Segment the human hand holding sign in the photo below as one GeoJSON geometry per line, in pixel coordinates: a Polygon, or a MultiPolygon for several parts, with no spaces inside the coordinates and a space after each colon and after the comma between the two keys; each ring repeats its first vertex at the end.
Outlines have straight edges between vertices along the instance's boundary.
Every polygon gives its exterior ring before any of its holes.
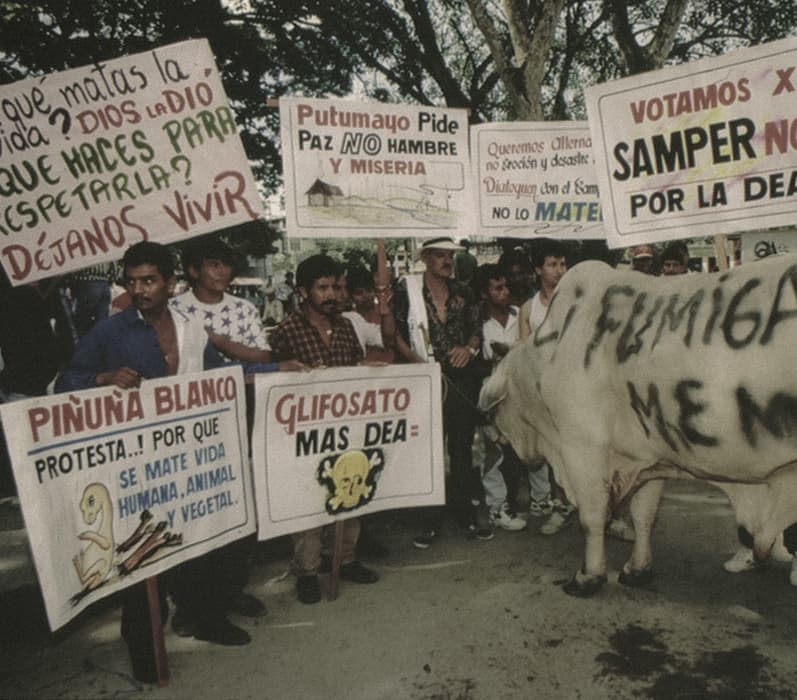
{"type": "Polygon", "coordinates": [[[141,385],[141,376],[137,371],[127,367],[120,368],[96,374],[95,382],[97,386],[103,386],[114,385],[123,389],[135,388],[141,385]]]}

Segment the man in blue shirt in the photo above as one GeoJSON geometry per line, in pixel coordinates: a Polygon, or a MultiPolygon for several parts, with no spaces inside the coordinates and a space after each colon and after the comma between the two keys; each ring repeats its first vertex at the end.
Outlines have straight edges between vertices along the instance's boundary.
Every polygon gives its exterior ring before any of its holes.
{"type": "MultiPolygon", "coordinates": [[[[124,283],[133,303],[121,313],[98,322],[79,343],[68,367],[62,371],[56,382],[56,391],[63,392],[112,385],[125,389],[138,387],[143,380],[219,367],[225,362],[219,352],[235,358],[241,348],[228,339],[206,331],[201,323],[169,307],[168,302],[175,286],[174,265],[169,249],[157,243],[144,241],[130,247],[123,256],[124,283]]],[[[140,584],[126,590],[122,620],[122,635],[128,645],[135,677],[143,681],[156,681],[152,645],[152,636],[144,585],[140,584]]],[[[219,606],[209,610],[194,634],[196,638],[227,645],[247,644],[250,640],[248,633],[229,622],[219,606]]],[[[160,587],[162,618],[168,615],[164,587],[160,587]]],[[[206,580],[192,581],[194,587],[206,585],[206,580]]]]}

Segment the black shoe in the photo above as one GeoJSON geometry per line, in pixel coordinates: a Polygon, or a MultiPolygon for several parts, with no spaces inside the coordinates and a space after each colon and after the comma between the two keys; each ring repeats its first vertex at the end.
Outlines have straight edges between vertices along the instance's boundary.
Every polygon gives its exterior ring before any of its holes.
{"type": "Polygon", "coordinates": [[[135,649],[128,642],[128,649],[132,667],[133,677],[138,681],[142,683],[155,684],[158,679],[155,666],[154,656],[154,652],[150,643],[149,649],[135,649]]]}
{"type": "Polygon", "coordinates": [[[321,594],[319,582],[317,575],[312,574],[310,575],[302,575],[298,576],[296,585],[299,601],[305,604],[313,604],[321,601],[321,594]]]}
{"type": "Polygon", "coordinates": [[[473,539],[483,541],[488,541],[494,539],[494,533],[488,528],[481,527],[476,524],[472,524],[467,527],[466,535],[467,539],[473,539]]]}
{"type": "Polygon", "coordinates": [[[248,644],[251,640],[250,635],[244,630],[231,623],[225,618],[220,618],[216,620],[198,623],[194,635],[195,639],[225,646],[239,646],[248,644]]]}
{"type": "Polygon", "coordinates": [[[176,635],[180,637],[190,637],[194,636],[196,625],[196,621],[177,608],[172,620],[172,628],[176,635]]]}
{"type": "Polygon", "coordinates": [[[267,612],[266,606],[257,598],[253,595],[241,592],[233,600],[229,610],[231,612],[242,616],[255,618],[265,616],[267,612]]]}
{"type": "Polygon", "coordinates": [[[343,579],[362,584],[369,584],[377,582],[380,579],[377,573],[363,566],[360,562],[355,560],[340,567],[340,575],[343,579]]]}
{"type": "Polygon", "coordinates": [[[436,537],[438,533],[434,530],[430,529],[431,530],[425,530],[419,534],[414,538],[412,543],[414,547],[424,550],[429,548],[436,537]]]}

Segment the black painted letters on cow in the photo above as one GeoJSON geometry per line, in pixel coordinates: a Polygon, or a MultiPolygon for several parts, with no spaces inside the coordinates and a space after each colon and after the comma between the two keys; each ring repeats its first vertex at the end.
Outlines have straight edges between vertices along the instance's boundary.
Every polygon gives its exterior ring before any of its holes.
{"type": "Polygon", "coordinates": [[[718,285],[712,292],[712,306],[710,315],[703,334],[703,344],[707,345],[711,343],[714,328],[717,320],[721,314],[723,301],[723,291],[722,287],[718,285]]]}
{"type": "Polygon", "coordinates": [[[651,421],[660,435],[672,450],[678,451],[678,447],[670,431],[677,431],[676,427],[668,425],[665,419],[659,395],[659,389],[653,382],[648,385],[647,402],[642,399],[632,382],[627,382],[631,405],[647,437],[651,435],[649,424],[651,421]]]}
{"type": "Polygon", "coordinates": [[[658,312],[664,300],[660,297],[656,298],[652,308],[647,314],[644,321],[635,332],[634,327],[635,319],[643,313],[647,296],[644,292],[636,297],[631,315],[618,341],[616,351],[618,362],[622,364],[633,354],[639,353],[643,345],[642,335],[652,326],[653,319],[658,312]]]}
{"type": "Polygon", "coordinates": [[[761,336],[760,343],[764,345],[768,344],[773,337],[775,326],[782,321],[797,317],[797,309],[781,310],[783,289],[786,282],[791,282],[791,290],[797,298],[797,264],[788,268],[783,274],[779,280],[775,297],[771,312],[765,329],[761,336]]]}
{"type": "MultiPolygon", "coordinates": [[[[797,319],[797,265],[791,265],[781,276],[774,294],[762,298],[764,278],[752,277],[731,293],[729,287],[734,278],[727,274],[718,277],[716,286],[711,290],[710,303],[708,288],[699,288],[683,301],[679,293],[651,296],[650,290],[641,290],[632,285],[609,285],[601,298],[601,308],[594,323],[592,335],[585,347],[584,368],[589,368],[594,354],[602,344],[615,338],[615,353],[618,364],[623,364],[633,357],[641,355],[645,349],[645,339],[649,329],[656,329],[648,348],[648,353],[656,348],[666,335],[679,333],[684,329],[681,337],[684,347],[691,348],[703,309],[705,322],[700,340],[706,346],[718,341],[713,331],[718,330],[725,345],[732,350],[742,350],[754,344],[766,345],[772,341],[780,324],[797,319]],[[765,310],[762,302],[769,303],[769,310],[765,310]]],[[[572,317],[568,314],[568,324],[572,317]]]]}
{"type": "MultiPolygon", "coordinates": [[[[542,324],[535,331],[533,337],[533,342],[535,347],[539,347],[547,344],[551,342],[559,342],[563,339],[568,328],[572,320],[578,309],[578,304],[574,302],[570,306],[567,311],[561,329],[548,330],[548,326],[552,324],[553,313],[549,313],[542,324]]],[[[575,286],[574,295],[576,301],[583,297],[585,291],[579,286],[575,286]]],[[[555,291],[550,303],[550,308],[554,309],[560,292],[555,291]]]]}
{"type": "MultiPolygon", "coordinates": [[[[560,340],[564,338],[566,332],[578,308],[578,304],[574,303],[569,308],[562,326],[560,340]]],[[[584,294],[584,290],[580,286],[576,286],[575,291],[575,299],[578,300],[582,298],[584,294]]]]}
{"type": "Polygon", "coordinates": [[[679,428],[689,443],[706,446],[715,446],[719,443],[717,438],[702,433],[695,427],[693,420],[705,410],[705,404],[693,400],[694,393],[699,392],[703,387],[703,383],[697,380],[682,380],[675,386],[674,395],[679,405],[679,428]]]}
{"type": "Polygon", "coordinates": [[[647,398],[643,399],[633,382],[627,382],[630,404],[646,436],[650,437],[652,427],[673,451],[679,451],[678,439],[684,448],[691,449],[695,445],[709,447],[719,445],[719,439],[700,430],[697,425],[697,421],[707,408],[706,404],[699,401],[699,393],[703,388],[703,382],[695,379],[684,379],[676,383],[672,391],[672,397],[677,408],[677,421],[668,421],[659,386],[652,382],[647,385],[647,398]]]}
{"type": "Polygon", "coordinates": [[[587,345],[584,362],[585,368],[589,367],[592,353],[600,344],[606,333],[612,333],[619,329],[623,321],[611,317],[612,305],[612,300],[614,296],[620,294],[629,297],[633,297],[636,293],[635,289],[629,285],[620,286],[618,285],[611,285],[607,289],[602,298],[602,311],[596,322],[595,329],[593,337],[587,345]]]}
{"type": "Polygon", "coordinates": [[[683,340],[686,347],[690,346],[697,315],[705,295],[705,289],[700,289],[691,296],[677,312],[676,308],[680,300],[680,294],[673,294],[663,311],[657,332],[652,342],[652,349],[657,345],[665,329],[672,333],[677,332],[688,310],[688,321],[686,331],[683,340]]]}
{"type": "Polygon", "coordinates": [[[756,277],[747,281],[732,297],[722,323],[724,337],[728,346],[734,349],[740,349],[750,344],[756,336],[762,321],[760,312],[754,309],[745,312],[737,313],[737,309],[744,299],[750,292],[761,284],[761,280],[756,277]],[[740,323],[744,324],[753,323],[747,335],[740,338],[734,335],[734,328],[740,323]]]}
{"type": "Polygon", "coordinates": [[[758,433],[755,426],[759,425],[773,437],[779,439],[790,438],[797,441],[797,397],[782,392],[774,393],[764,409],[756,402],[751,393],[745,386],[739,386],[736,391],[736,396],[741,428],[747,440],[751,446],[756,447],[758,442],[758,433]]]}

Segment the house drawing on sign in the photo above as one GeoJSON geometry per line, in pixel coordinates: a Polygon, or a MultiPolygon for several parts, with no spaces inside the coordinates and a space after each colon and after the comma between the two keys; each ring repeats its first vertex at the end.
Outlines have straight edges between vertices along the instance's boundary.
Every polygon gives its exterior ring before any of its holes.
{"type": "Polygon", "coordinates": [[[306,194],[308,198],[308,206],[320,206],[327,207],[335,205],[335,198],[343,197],[343,191],[337,186],[326,183],[319,179],[316,179],[312,186],[307,190],[306,194]]]}

